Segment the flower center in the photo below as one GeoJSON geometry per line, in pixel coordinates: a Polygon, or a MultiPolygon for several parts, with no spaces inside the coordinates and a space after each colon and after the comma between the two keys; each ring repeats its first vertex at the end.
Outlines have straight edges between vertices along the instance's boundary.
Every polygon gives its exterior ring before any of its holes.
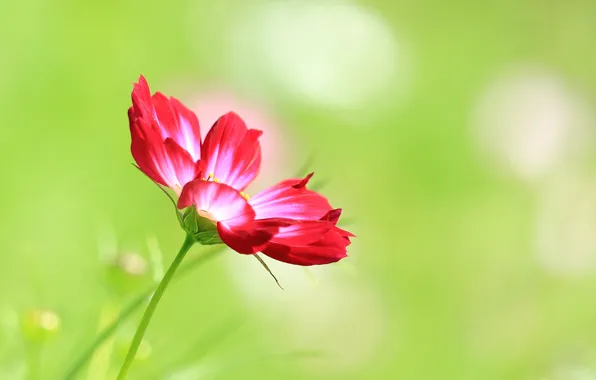
{"type": "Polygon", "coordinates": [[[218,183],[220,182],[219,179],[215,177],[214,173],[210,173],[207,178],[203,179],[206,181],[210,181],[218,183]]]}
{"type": "MultiPolygon", "coordinates": [[[[217,177],[215,177],[214,173],[209,173],[209,174],[206,178],[202,179],[206,181],[211,181],[217,183],[221,182],[220,181],[217,177]]],[[[250,200],[250,196],[246,193],[241,191],[240,194],[240,195],[248,201],[250,200]]],[[[199,212],[204,212],[210,215],[207,211],[202,210],[198,212],[201,213],[199,212]]]]}
{"type": "Polygon", "coordinates": [[[197,214],[203,218],[204,218],[210,221],[211,223],[216,224],[217,224],[217,220],[213,214],[208,211],[204,210],[200,209],[202,210],[197,210],[197,214]]]}

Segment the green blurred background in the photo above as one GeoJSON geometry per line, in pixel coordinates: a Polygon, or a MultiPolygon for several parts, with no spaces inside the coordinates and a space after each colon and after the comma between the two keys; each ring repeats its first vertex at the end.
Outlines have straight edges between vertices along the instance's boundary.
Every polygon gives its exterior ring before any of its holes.
{"type": "MultiPolygon", "coordinates": [[[[144,346],[130,379],[506,379],[577,380],[596,379],[596,161],[594,135],[596,100],[596,2],[592,1],[300,1],[102,1],[27,0],[1,2],[0,11],[0,153],[3,183],[0,199],[0,379],[62,379],[69,366],[115,314],[159,275],[159,260],[167,267],[184,238],[165,196],[131,165],[127,112],[133,82],[144,73],[153,90],[176,96],[197,112],[205,132],[217,115],[232,109],[245,117],[250,127],[264,129],[264,167],[254,190],[295,174],[312,153],[316,182],[335,207],[343,207],[347,227],[358,236],[349,250],[350,257],[335,265],[308,269],[269,262],[286,291],[281,291],[256,261],[227,250],[187,274],[169,288],[149,328],[144,346]],[[42,325],[57,332],[50,337],[30,336],[39,315],[42,325]],[[128,274],[105,263],[118,255],[134,253],[119,261],[128,274]]],[[[113,379],[140,315],[136,313],[100,351],[77,379],[113,379]]],[[[208,249],[195,246],[189,259],[208,249]]]]}

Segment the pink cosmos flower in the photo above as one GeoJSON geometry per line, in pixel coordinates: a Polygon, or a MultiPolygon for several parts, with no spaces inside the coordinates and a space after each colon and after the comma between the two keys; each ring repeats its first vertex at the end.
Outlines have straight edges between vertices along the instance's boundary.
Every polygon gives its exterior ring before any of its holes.
{"type": "Polygon", "coordinates": [[[198,119],[191,111],[174,98],[168,98],[159,92],[151,96],[147,81],[141,75],[132,92],[133,105],[129,110],[129,119],[132,139],[131,150],[134,158],[141,170],[154,181],[173,190],[179,196],[178,208],[182,209],[191,207],[202,228],[212,228],[223,242],[239,253],[250,254],[261,252],[274,259],[295,265],[315,265],[335,262],[347,256],[346,249],[354,235],[336,226],[342,209],[333,209],[325,197],[306,188],[312,173],[303,179],[287,179],[258,193],[251,198],[245,192],[246,188],[258,175],[261,163],[260,131],[248,128],[240,117],[231,111],[218,119],[202,141],[198,119]]]}

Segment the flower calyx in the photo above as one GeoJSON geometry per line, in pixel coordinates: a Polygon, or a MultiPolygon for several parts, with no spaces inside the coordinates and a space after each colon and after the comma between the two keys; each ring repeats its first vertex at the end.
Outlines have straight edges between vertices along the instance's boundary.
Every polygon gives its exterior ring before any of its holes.
{"type": "Polygon", "coordinates": [[[181,224],[186,233],[193,237],[196,242],[203,245],[209,245],[222,244],[223,242],[220,237],[217,230],[217,225],[207,212],[203,211],[197,211],[195,207],[191,206],[186,209],[182,215],[181,224]]]}

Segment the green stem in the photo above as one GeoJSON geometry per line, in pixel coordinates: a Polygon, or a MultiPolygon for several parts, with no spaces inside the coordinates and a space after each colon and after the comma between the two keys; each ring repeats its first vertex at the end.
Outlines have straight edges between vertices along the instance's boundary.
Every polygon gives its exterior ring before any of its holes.
{"type": "MultiPolygon", "coordinates": [[[[98,334],[93,342],[85,349],[80,352],[77,358],[70,367],[63,378],[65,380],[74,380],[79,373],[90,359],[96,350],[115,333],[122,323],[130,317],[138,308],[142,306],[155,290],[155,285],[144,291],[122,309],[117,319],[98,334]]],[[[173,280],[177,280],[196,266],[212,258],[223,249],[219,248],[196,257],[192,259],[178,270],[178,274],[173,280]]]]}
{"type": "MultiPolygon", "coordinates": [[[[97,335],[91,344],[82,350],[77,350],[78,355],[64,375],[63,380],[74,380],[99,347],[111,337],[118,329],[122,323],[126,320],[140,307],[144,304],[146,300],[156,289],[152,286],[135,298],[127,305],[122,309],[117,319],[97,335]]],[[[187,273],[197,265],[214,257],[218,253],[226,246],[219,246],[223,248],[217,249],[195,258],[190,262],[178,270],[178,276],[174,278],[179,279],[182,275],[187,273]]],[[[313,160],[309,158],[305,164],[294,176],[299,177],[307,171],[313,160]]],[[[177,218],[180,219],[180,215],[177,211],[177,218]]]]}
{"type": "Polygon", "coordinates": [[[186,254],[195,242],[194,237],[187,235],[177,255],[167,271],[152,297],[138,326],[134,337],[123,364],[116,379],[121,380],[126,378],[146,330],[155,311],[159,302],[178,268],[183,260],[186,254]]]}

